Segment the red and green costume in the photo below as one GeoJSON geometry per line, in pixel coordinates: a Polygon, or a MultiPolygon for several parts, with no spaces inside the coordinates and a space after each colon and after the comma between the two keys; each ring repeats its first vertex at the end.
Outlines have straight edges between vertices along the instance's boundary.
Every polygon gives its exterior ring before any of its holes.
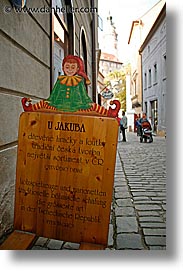
{"type": "Polygon", "coordinates": [[[47,100],[49,104],[49,105],[54,107],[58,110],[68,112],[75,112],[79,110],[82,110],[89,109],[93,103],[86,91],[86,90],[83,77],[77,75],[73,76],[69,76],[63,75],[64,76],[59,76],[56,83],[55,84],[50,96],[47,100]]]}

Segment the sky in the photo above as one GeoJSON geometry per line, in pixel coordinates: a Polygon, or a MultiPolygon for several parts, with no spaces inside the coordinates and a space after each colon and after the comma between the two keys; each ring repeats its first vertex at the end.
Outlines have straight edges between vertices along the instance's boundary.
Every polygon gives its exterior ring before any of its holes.
{"type": "MultiPolygon", "coordinates": [[[[116,28],[116,30],[118,34],[118,52],[120,61],[124,62],[128,60],[128,40],[130,32],[132,21],[137,19],[144,14],[157,3],[160,1],[158,0],[98,0],[98,11],[99,15],[102,19],[104,24],[106,19],[110,11],[110,14],[113,18],[113,22],[116,28]]],[[[101,33],[99,29],[99,46],[102,47],[102,43],[100,43],[102,35],[102,31],[101,33]]]]}

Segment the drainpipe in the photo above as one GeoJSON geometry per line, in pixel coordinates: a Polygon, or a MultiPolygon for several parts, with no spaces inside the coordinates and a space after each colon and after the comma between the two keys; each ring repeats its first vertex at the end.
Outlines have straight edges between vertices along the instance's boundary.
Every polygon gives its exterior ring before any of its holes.
{"type": "MultiPolygon", "coordinates": [[[[51,10],[50,15],[50,92],[52,91],[54,84],[54,23],[53,10],[51,10]]],[[[54,0],[51,0],[50,2],[51,8],[52,6],[52,1],[54,0]]]]}
{"type": "Polygon", "coordinates": [[[140,51],[140,61],[141,65],[140,63],[141,71],[141,91],[142,105],[142,113],[144,111],[143,108],[144,110],[143,97],[143,72],[142,59],[142,55],[140,51]]]}
{"type": "MultiPolygon", "coordinates": [[[[97,92],[97,74],[96,57],[96,25],[96,20],[94,11],[92,14],[92,98],[94,102],[97,102],[96,94],[97,92]]],[[[91,5],[92,11],[95,7],[95,1],[93,0],[91,0],[91,5]]]]}

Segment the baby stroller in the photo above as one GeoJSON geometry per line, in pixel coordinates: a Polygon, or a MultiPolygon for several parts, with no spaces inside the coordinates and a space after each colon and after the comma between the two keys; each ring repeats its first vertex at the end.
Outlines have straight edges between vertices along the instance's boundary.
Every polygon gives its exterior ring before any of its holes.
{"type": "Polygon", "coordinates": [[[153,142],[152,131],[151,125],[149,121],[147,120],[143,121],[142,121],[140,125],[140,142],[142,143],[144,139],[144,142],[148,142],[146,141],[149,140],[149,143],[153,142]]]}

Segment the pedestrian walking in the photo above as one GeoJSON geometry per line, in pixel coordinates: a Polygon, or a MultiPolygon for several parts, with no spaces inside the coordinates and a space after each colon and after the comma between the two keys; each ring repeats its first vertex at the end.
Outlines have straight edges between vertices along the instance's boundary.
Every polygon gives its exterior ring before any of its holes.
{"type": "Polygon", "coordinates": [[[137,117],[135,124],[135,126],[137,129],[137,136],[140,136],[141,134],[141,127],[140,118],[141,120],[140,113],[137,117]]]}
{"type": "Polygon", "coordinates": [[[122,132],[123,139],[121,140],[124,142],[126,142],[126,136],[127,122],[127,116],[126,118],[125,113],[123,110],[122,115],[122,117],[120,121],[120,128],[122,132]]]}
{"type": "Polygon", "coordinates": [[[122,132],[121,131],[121,127],[120,123],[121,119],[120,117],[117,117],[118,125],[119,126],[118,129],[118,142],[121,142],[122,140],[122,135],[121,137],[122,132]]]}

